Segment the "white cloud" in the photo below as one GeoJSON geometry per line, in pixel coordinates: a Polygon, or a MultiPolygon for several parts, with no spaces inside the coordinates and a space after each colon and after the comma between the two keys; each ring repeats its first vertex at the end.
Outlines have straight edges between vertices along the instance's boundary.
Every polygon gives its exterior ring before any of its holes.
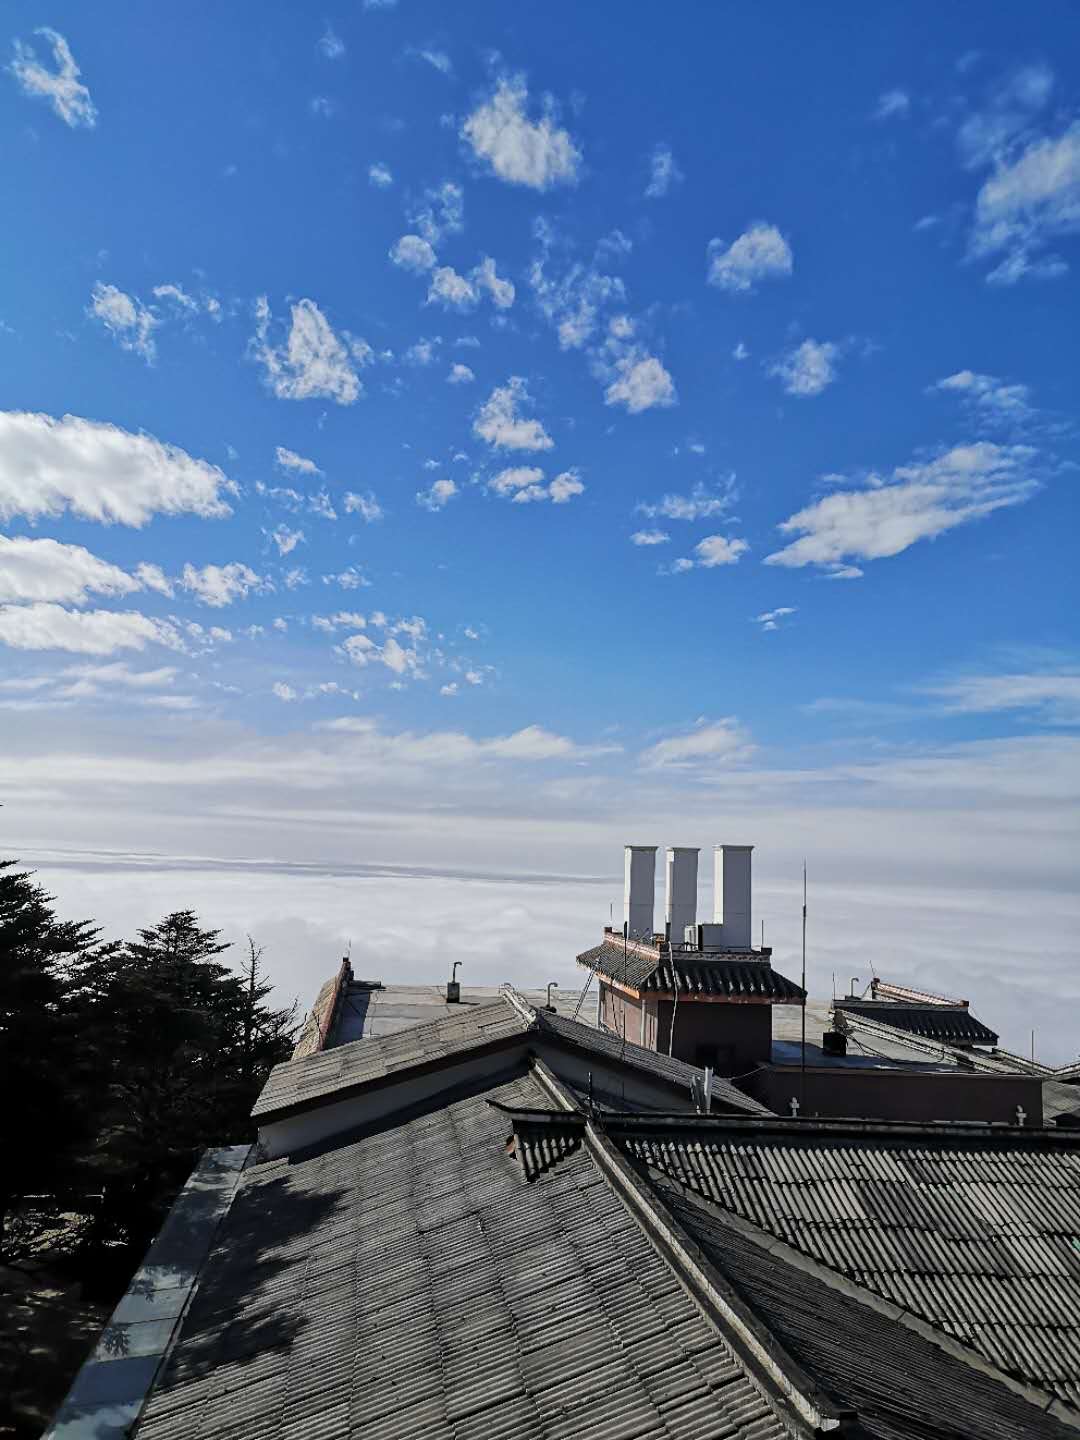
{"type": "Polygon", "coordinates": [[[1034,138],[1017,153],[996,158],[993,172],[980,189],[976,202],[970,249],[978,260],[1001,254],[1002,260],[987,277],[993,284],[1011,284],[1027,276],[1050,279],[1065,273],[1068,267],[1059,256],[1041,254],[1055,239],[1080,232],[1080,121],[1074,121],[1060,136],[1034,138]]]}
{"type": "Polygon", "coordinates": [[[703,724],[690,732],[662,740],[641,752],[639,762],[645,769],[669,769],[684,770],[732,765],[748,758],[754,749],[746,733],[731,716],[711,724],[703,724]]]}
{"type": "Polygon", "coordinates": [[[715,493],[701,484],[696,485],[689,496],[672,493],[665,494],[659,502],[642,502],[637,505],[638,512],[649,517],[691,521],[722,515],[730,509],[735,497],[735,483],[733,474],[727,481],[722,493],[715,493]]]}
{"type": "Polygon", "coordinates": [[[310,98],[309,107],[312,113],[326,119],[330,118],[336,113],[337,105],[333,100],[325,96],[320,95],[310,98]]]}
{"type": "Polygon", "coordinates": [[[879,121],[895,118],[906,118],[910,111],[911,103],[909,94],[902,89],[896,88],[882,93],[879,98],[874,113],[873,118],[879,121]]]}
{"type": "Polygon", "coordinates": [[[422,238],[432,246],[438,245],[446,234],[460,233],[464,227],[464,193],[461,186],[447,179],[440,185],[426,190],[419,204],[411,206],[408,213],[409,220],[422,238]]]}
{"type": "Polygon", "coordinates": [[[595,267],[573,262],[556,279],[549,273],[551,256],[558,240],[547,221],[539,220],[534,227],[542,251],[530,264],[528,276],[538,309],[555,329],[561,349],[579,349],[586,345],[596,330],[600,312],[607,305],[624,303],[625,287],[621,277],[604,274],[595,267]]]}
{"type": "Polygon", "coordinates": [[[305,538],[303,530],[291,530],[286,526],[281,524],[268,536],[276,546],[280,556],[284,556],[292,552],[299,544],[304,542],[305,538]]]}
{"type": "Polygon", "coordinates": [[[427,297],[427,304],[437,303],[448,309],[452,309],[463,313],[475,307],[479,300],[479,295],[470,280],[449,266],[441,266],[433,271],[427,297]]]}
{"type": "Polygon", "coordinates": [[[320,469],[315,462],[281,446],[277,446],[275,452],[275,463],[282,470],[311,475],[318,475],[322,473],[320,469]]]}
{"type": "Polygon", "coordinates": [[[957,395],[977,414],[986,420],[1004,423],[1020,423],[1030,419],[1034,413],[1029,403],[1030,389],[1024,384],[1008,384],[993,376],[963,370],[946,377],[929,388],[933,390],[957,395]]]}
{"type": "Polygon", "coordinates": [[[138,354],[150,365],[156,359],[156,347],[152,332],[159,322],[153,312],[136,299],[112,285],[98,282],[94,287],[87,313],[93,318],[100,320],[123,348],[138,354]]]}
{"type": "Polygon", "coordinates": [[[774,631],[780,628],[780,622],[787,617],[797,612],[797,607],[782,606],[770,611],[764,612],[753,617],[754,623],[759,624],[764,631],[774,631]]]}
{"type": "Polygon", "coordinates": [[[778,527],[783,534],[800,537],[765,559],[766,564],[797,568],[811,564],[831,568],[837,578],[854,578],[858,567],[844,563],[899,555],[917,541],[931,539],[951,529],[1030,499],[1040,487],[1032,472],[1035,453],[1030,447],[979,442],[950,449],[929,461],[920,461],[896,468],[888,478],[871,474],[864,489],[833,492],[798,512],[778,527]]]}
{"type": "Polygon", "coordinates": [[[615,362],[617,378],[610,383],[605,392],[605,403],[609,405],[623,405],[629,413],[638,413],[654,407],[665,407],[675,404],[677,399],[672,377],[657,358],[646,353],[638,347],[633,347],[615,362]]]}
{"type": "Polygon", "coordinates": [[[742,555],[748,551],[750,547],[744,539],[712,535],[704,538],[694,547],[697,565],[703,568],[712,568],[736,564],[742,555]]]}
{"type": "Polygon", "coordinates": [[[333,29],[331,25],[327,20],[323,33],[318,42],[318,48],[324,58],[333,60],[342,58],[346,52],[346,46],[340,37],[333,29]]]}
{"type": "Polygon", "coordinates": [[[650,547],[670,542],[670,536],[664,531],[657,529],[640,530],[633,533],[630,538],[632,543],[636,546],[650,547]]]}
{"type": "Polygon", "coordinates": [[[933,695],[942,701],[947,712],[955,714],[988,714],[1012,711],[1030,711],[1043,721],[1053,725],[1071,726],[1080,725],[1080,671],[1073,669],[1042,673],[1007,673],[987,675],[970,675],[926,689],[926,693],[933,695]]]}
{"type": "Polygon", "coordinates": [[[508,468],[500,472],[488,482],[488,489],[501,496],[509,497],[533,487],[539,487],[544,478],[544,471],[539,467],[522,466],[508,468]]]}
{"type": "Polygon", "coordinates": [[[0,534],[0,601],[63,601],[83,604],[90,592],[107,595],[127,595],[142,588],[140,581],[116,566],[100,559],[81,546],[69,545],[47,538],[6,537],[0,534]]]}
{"type": "Polygon", "coordinates": [[[566,503],[574,496],[584,492],[585,487],[575,470],[569,470],[554,477],[548,488],[548,495],[552,503],[557,504],[566,503]]]}
{"type": "Polygon", "coordinates": [[[284,702],[292,702],[298,699],[297,691],[291,686],[284,682],[278,681],[273,683],[271,689],[275,697],[284,702]]]}
{"type": "Polygon", "coordinates": [[[839,346],[832,342],[818,342],[808,338],[780,359],[767,367],[768,373],[780,379],[786,392],[800,398],[809,398],[819,394],[836,379],[835,362],[839,354],[839,346]]]}
{"type": "Polygon", "coordinates": [[[210,564],[200,568],[186,563],[179,584],[193,593],[200,602],[215,608],[221,608],[247,596],[251,592],[266,588],[266,582],[246,565],[239,562],[230,562],[223,566],[210,564]]]}
{"type": "Polygon", "coordinates": [[[251,345],[251,354],[265,367],[267,383],[275,395],[283,399],[330,398],[343,406],[354,403],[363,390],[353,362],[367,364],[371,357],[370,348],[349,336],[339,337],[314,301],[304,298],[291,306],[291,325],[286,345],[277,347],[269,342],[269,331],[272,317],[266,297],[261,295],[256,303],[256,330],[251,345]]]}
{"type": "Polygon", "coordinates": [[[442,342],[441,336],[421,338],[405,351],[403,358],[407,364],[418,367],[426,367],[434,362],[437,348],[442,342]]]}
{"type": "Polygon", "coordinates": [[[284,574],[283,582],[288,590],[295,590],[310,583],[307,571],[302,567],[293,567],[284,574]]]}
{"type": "Polygon", "coordinates": [[[344,508],[347,513],[356,513],[367,523],[373,523],[382,519],[384,514],[382,508],[373,492],[369,491],[361,493],[346,492],[344,499],[344,508]]]}
{"type": "Polygon", "coordinates": [[[456,385],[470,383],[475,380],[475,374],[469,366],[461,363],[453,363],[447,377],[447,383],[456,385]]]}
{"type": "Polygon", "coordinates": [[[21,650],[62,650],[75,653],[106,655],[121,649],[142,650],[148,642],[181,649],[181,638],[174,626],[133,611],[73,611],[58,604],[41,602],[17,606],[0,606],[0,643],[21,650]]]}
{"type": "Polygon", "coordinates": [[[505,387],[497,387],[481,408],[473,424],[474,433],[493,447],[512,450],[539,451],[551,449],[554,443],[539,420],[520,418],[517,413],[518,407],[531,402],[524,377],[512,376],[505,387]]]}
{"type": "Polygon", "coordinates": [[[441,73],[448,76],[453,73],[453,65],[449,56],[443,51],[432,49],[423,49],[416,52],[418,58],[422,59],[441,73]]]}
{"type": "Polygon", "coordinates": [[[420,273],[431,269],[437,264],[437,256],[431,244],[417,234],[406,234],[399,238],[389,252],[389,256],[393,263],[401,268],[420,273]]]}
{"type": "Polygon", "coordinates": [[[394,177],[388,166],[381,162],[374,162],[369,167],[368,173],[369,183],[376,188],[387,188],[393,185],[394,177]]]}
{"type": "Polygon", "coordinates": [[[179,284],[173,283],[154,285],[152,292],[155,298],[169,302],[184,316],[189,318],[202,312],[206,313],[219,324],[222,316],[220,301],[215,297],[204,293],[198,297],[190,295],[179,284]]]}
{"type": "Polygon", "coordinates": [[[457,682],[451,682],[440,687],[440,695],[446,697],[453,697],[459,694],[459,687],[457,682]]]}
{"type": "Polygon", "coordinates": [[[58,420],[44,414],[10,411],[0,413],[0,517],[20,514],[32,519],[69,510],[87,519],[141,526],[155,514],[191,513],[216,518],[231,513],[222,493],[234,488],[221,470],[145,433],[135,435],[114,426],[68,415],[58,420]]]}
{"type": "Polygon", "coordinates": [[[363,573],[355,566],[349,566],[337,574],[323,574],[322,579],[324,584],[335,584],[346,590],[353,590],[361,588],[369,588],[371,583],[363,573]]]}
{"type": "Polygon", "coordinates": [[[116,689],[142,691],[172,686],[178,673],[175,666],[164,666],[149,670],[133,671],[125,662],[117,661],[103,664],[81,664],[67,667],[61,673],[63,688],[59,693],[65,698],[92,698],[116,689]]]}
{"type": "Polygon", "coordinates": [[[515,300],[515,287],[511,281],[499,277],[496,272],[496,263],[492,258],[484,256],[472,273],[472,281],[478,290],[487,290],[497,309],[502,310],[510,308],[515,300]]]}
{"type": "Polygon", "coordinates": [[[416,492],[416,502],[423,507],[433,512],[441,510],[459,493],[458,488],[454,481],[449,479],[441,479],[434,482],[431,487],[424,491],[416,492]]]}
{"type": "Polygon", "coordinates": [[[10,68],[25,94],[32,97],[46,99],[60,118],[72,128],[82,127],[93,128],[97,120],[97,112],[87,88],[78,78],[81,72],[64,37],[51,28],[42,27],[34,31],[51,45],[55,69],[50,70],[40,63],[33,48],[17,38],[14,43],[15,55],[10,68]]]}
{"type": "Polygon", "coordinates": [[[656,144],[650,154],[650,178],[644,194],[648,198],[661,198],[667,195],[672,186],[682,181],[684,177],[677,164],[670,148],[662,144],[656,144]]]}
{"type": "Polygon", "coordinates": [[[462,138],[468,141],[476,157],[489,165],[494,174],[504,181],[543,191],[559,184],[576,184],[582,155],[568,132],[557,126],[553,103],[547,99],[543,116],[534,122],[527,114],[528,93],[523,76],[500,78],[492,96],[468,116],[462,128],[462,138]]]}
{"type": "Polygon", "coordinates": [[[730,292],[752,292],[756,284],[765,279],[787,276],[793,272],[793,256],[789,243],[775,226],[757,220],[726,249],[722,241],[714,237],[707,246],[707,282],[730,292]]]}
{"type": "Polygon", "coordinates": [[[171,598],[174,593],[173,583],[158,564],[143,562],[136,567],[135,575],[140,584],[146,588],[171,598]]]}
{"type": "Polygon", "coordinates": [[[544,484],[544,471],[538,467],[514,467],[501,471],[488,484],[489,490],[516,503],[525,503],[549,501],[556,504],[568,503],[574,496],[583,493],[585,488],[576,471],[570,470],[558,475],[548,484],[544,484]]]}

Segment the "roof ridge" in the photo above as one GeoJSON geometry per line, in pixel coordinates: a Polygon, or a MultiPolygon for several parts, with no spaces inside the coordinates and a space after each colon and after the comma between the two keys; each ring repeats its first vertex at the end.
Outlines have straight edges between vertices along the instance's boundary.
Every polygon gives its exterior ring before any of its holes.
{"type": "Polygon", "coordinates": [[[705,1316],[720,1333],[749,1380],[794,1434],[805,1436],[839,1432],[846,1423],[858,1418],[853,1408],[837,1405],[799,1364],[682,1227],[655,1189],[647,1183],[603,1131],[603,1117],[586,1115],[570,1098],[559,1080],[537,1059],[532,1066],[540,1083],[559,1107],[580,1117],[586,1147],[608,1185],[628,1209],[652,1245],[705,1316]]]}
{"type": "Polygon", "coordinates": [[[687,1188],[680,1188],[680,1195],[689,1205],[702,1211],[756,1246],[793,1267],[813,1276],[818,1281],[902,1325],[961,1362],[991,1378],[1026,1401],[1073,1428],[1080,1429],[1080,1412],[1066,1405],[1059,1397],[1037,1385],[1019,1379],[1000,1369],[979,1353],[896,1302],[879,1295],[725,1207],[687,1188]]]}

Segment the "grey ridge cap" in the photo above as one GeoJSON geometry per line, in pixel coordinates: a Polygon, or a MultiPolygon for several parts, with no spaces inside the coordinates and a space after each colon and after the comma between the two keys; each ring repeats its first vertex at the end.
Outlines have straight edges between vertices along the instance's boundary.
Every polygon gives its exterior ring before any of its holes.
{"type": "Polygon", "coordinates": [[[648,1187],[594,1119],[582,1113],[550,1070],[537,1059],[532,1066],[539,1083],[561,1110],[575,1112],[582,1120],[586,1145],[606,1181],[640,1225],[649,1240],[709,1322],[715,1326],[736,1355],[749,1379],[794,1434],[801,1437],[837,1432],[858,1418],[853,1408],[837,1406],[773,1336],[681,1227],[654,1189],[648,1187]]]}
{"type": "Polygon", "coordinates": [[[42,1440],[125,1440],[133,1431],[185,1315],[220,1224],[229,1210],[251,1149],[248,1144],[204,1151],[88,1359],[82,1364],[67,1395],[42,1440]]]}

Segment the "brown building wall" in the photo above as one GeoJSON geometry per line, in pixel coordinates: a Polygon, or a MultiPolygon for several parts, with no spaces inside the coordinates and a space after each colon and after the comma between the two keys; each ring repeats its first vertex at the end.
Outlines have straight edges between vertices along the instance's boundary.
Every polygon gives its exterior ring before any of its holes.
{"type": "MultiPolygon", "coordinates": [[[[1042,1087],[1038,1077],[835,1067],[818,1069],[808,1068],[805,1077],[805,1096],[799,1112],[800,1116],[921,1121],[988,1121],[1015,1124],[1018,1105],[1025,1111],[1027,1127],[1042,1125],[1042,1087]]],[[[741,1086],[779,1115],[789,1116],[791,1097],[800,1095],[801,1077],[799,1068],[768,1065],[741,1086]]]]}
{"type": "Polygon", "coordinates": [[[600,991],[600,1021],[601,1027],[634,1044],[641,1044],[641,1002],[601,982],[600,991]]]}
{"type": "Polygon", "coordinates": [[[658,1035],[652,1047],[667,1054],[674,1013],[674,1044],[670,1052],[676,1057],[699,1066],[711,1065],[720,1073],[731,1075],[738,1074],[768,1061],[771,1053],[772,1006],[761,1004],[696,1003],[680,999],[677,1006],[672,1002],[659,1001],[656,1030],[658,1035]]]}

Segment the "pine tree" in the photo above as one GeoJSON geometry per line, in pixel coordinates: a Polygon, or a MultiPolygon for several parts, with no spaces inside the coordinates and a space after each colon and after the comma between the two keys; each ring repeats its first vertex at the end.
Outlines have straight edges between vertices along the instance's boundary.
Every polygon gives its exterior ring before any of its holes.
{"type": "Polygon", "coordinates": [[[0,1185],[0,1253],[11,1254],[10,1233],[5,1223],[15,1202],[22,1197],[68,1187],[71,1181],[75,1153],[91,1124],[86,1105],[76,1023],[66,982],[71,966],[94,958],[103,959],[110,951],[98,943],[99,931],[89,922],[58,922],[52,908],[53,898],[13,861],[0,861],[0,1096],[0,1152],[3,1156],[0,1185]]]}
{"type": "Polygon", "coordinates": [[[245,974],[236,974],[218,959],[228,948],[216,930],[202,929],[193,911],[174,912],[82,976],[89,1031],[107,1072],[110,1099],[97,1144],[105,1198],[101,1219],[106,1233],[141,1245],[150,1237],[202,1148],[253,1139],[249,1112],[270,1067],[290,1054],[294,1012],[272,1010],[265,1002],[270,989],[261,972],[260,954],[252,942],[245,974]]]}

